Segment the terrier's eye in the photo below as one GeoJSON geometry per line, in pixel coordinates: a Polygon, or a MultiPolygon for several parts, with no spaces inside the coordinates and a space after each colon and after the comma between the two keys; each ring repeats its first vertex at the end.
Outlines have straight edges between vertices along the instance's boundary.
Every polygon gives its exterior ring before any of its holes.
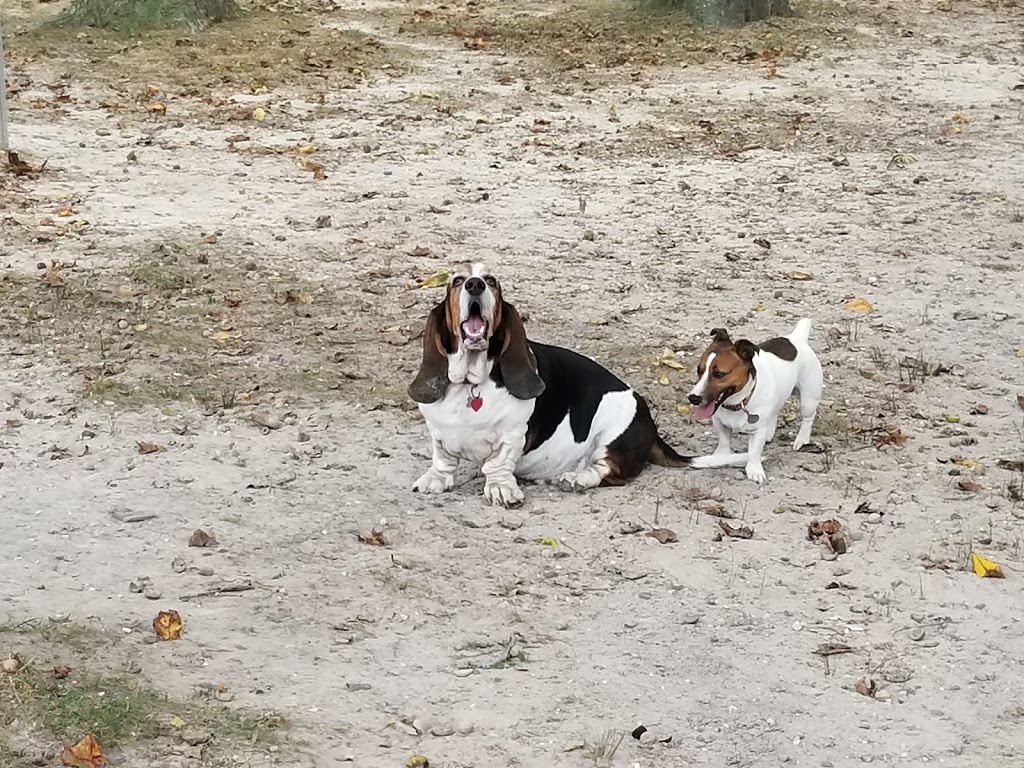
{"type": "Polygon", "coordinates": [[[712,373],[713,378],[718,379],[724,379],[727,374],[721,370],[717,370],[712,373]]]}

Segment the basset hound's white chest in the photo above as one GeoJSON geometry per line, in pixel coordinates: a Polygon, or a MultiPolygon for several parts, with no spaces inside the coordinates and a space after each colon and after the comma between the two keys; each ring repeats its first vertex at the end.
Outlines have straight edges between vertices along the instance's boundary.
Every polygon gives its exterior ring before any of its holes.
{"type": "Polygon", "coordinates": [[[519,400],[487,378],[481,385],[451,384],[444,398],[433,403],[419,405],[432,437],[440,442],[446,451],[464,460],[482,462],[492,458],[503,443],[508,442],[510,436],[521,436],[524,441],[529,420],[534,410],[535,400],[519,400]]]}

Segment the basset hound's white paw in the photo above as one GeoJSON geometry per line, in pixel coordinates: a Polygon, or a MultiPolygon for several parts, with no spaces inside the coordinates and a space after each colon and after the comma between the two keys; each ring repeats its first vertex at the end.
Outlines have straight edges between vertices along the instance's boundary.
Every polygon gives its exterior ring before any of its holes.
{"type": "Polygon", "coordinates": [[[454,476],[450,474],[442,474],[431,468],[414,483],[412,490],[416,492],[431,494],[436,494],[448,491],[454,486],[454,476]]]}
{"type": "Polygon", "coordinates": [[[747,478],[761,485],[767,483],[767,476],[762,464],[759,462],[755,464],[746,464],[746,474],[747,478]]]}
{"type": "Polygon", "coordinates": [[[514,476],[510,475],[502,475],[497,477],[490,477],[486,479],[484,490],[484,496],[489,503],[509,507],[517,506],[523,502],[525,495],[519,486],[514,476]]]}

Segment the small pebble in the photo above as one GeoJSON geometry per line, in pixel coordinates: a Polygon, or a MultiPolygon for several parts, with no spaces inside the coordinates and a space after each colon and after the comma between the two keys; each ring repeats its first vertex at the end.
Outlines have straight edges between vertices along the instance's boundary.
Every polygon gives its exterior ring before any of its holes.
{"type": "Polygon", "coordinates": [[[197,574],[203,576],[212,576],[214,573],[214,568],[207,566],[201,566],[196,569],[197,574]]]}
{"type": "Polygon", "coordinates": [[[924,640],[926,633],[925,629],[918,627],[911,631],[910,636],[911,640],[917,642],[924,640]]]}

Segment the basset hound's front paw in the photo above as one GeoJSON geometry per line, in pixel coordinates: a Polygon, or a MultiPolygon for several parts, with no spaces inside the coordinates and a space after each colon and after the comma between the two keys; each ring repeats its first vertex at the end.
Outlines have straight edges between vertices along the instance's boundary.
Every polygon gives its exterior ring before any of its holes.
{"type": "Polygon", "coordinates": [[[510,475],[504,475],[497,477],[490,477],[486,479],[484,490],[484,496],[489,503],[509,507],[517,506],[522,503],[525,497],[514,476],[510,475]]]}
{"type": "Polygon", "coordinates": [[[431,468],[415,482],[412,488],[413,492],[432,494],[442,493],[450,490],[454,484],[454,476],[449,474],[442,474],[431,468]]]}

